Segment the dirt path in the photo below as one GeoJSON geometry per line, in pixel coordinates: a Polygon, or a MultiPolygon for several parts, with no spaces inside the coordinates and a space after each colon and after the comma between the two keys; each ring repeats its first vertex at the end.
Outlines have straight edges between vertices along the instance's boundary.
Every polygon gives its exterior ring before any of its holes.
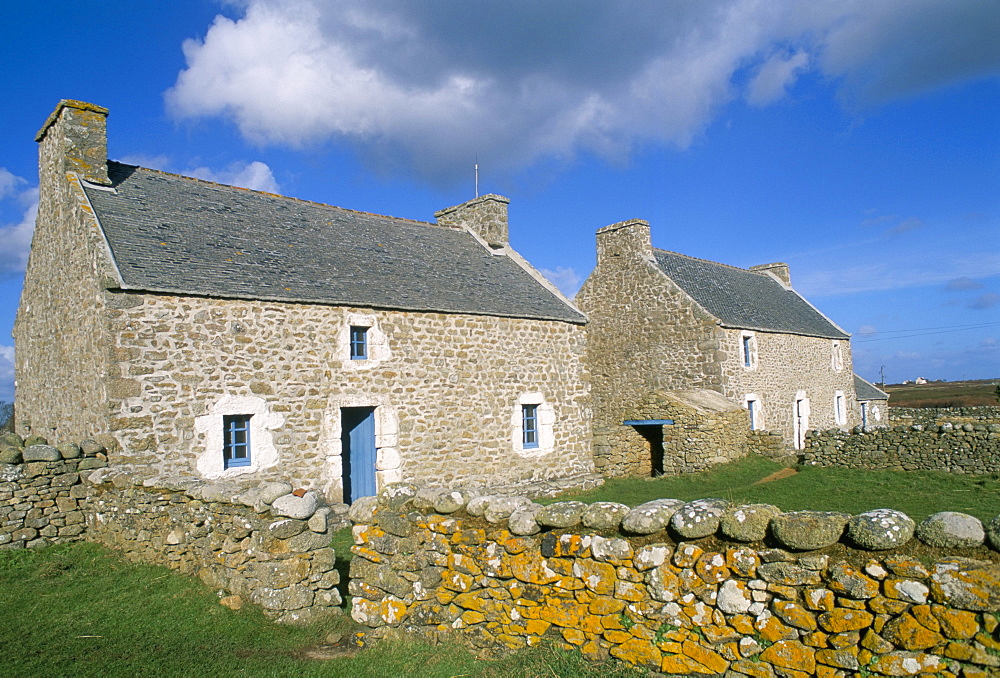
{"type": "Polygon", "coordinates": [[[792,467],[788,467],[779,470],[772,474],[755,482],[754,484],[762,484],[787,478],[798,474],[798,470],[792,467]]]}

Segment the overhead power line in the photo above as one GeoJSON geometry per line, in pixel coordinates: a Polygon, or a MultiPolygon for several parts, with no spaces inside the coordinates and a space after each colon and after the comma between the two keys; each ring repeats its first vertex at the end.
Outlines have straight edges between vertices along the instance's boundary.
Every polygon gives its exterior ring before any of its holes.
{"type": "Polygon", "coordinates": [[[953,326],[944,326],[924,328],[915,328],[903,330],[881,331],[877,334],[897,334],[903,332],[913,332],[913,334],[905,334],[888,337],[879,337],[864,339],[856,339],[853,343],[862,343],[924,336],[963,331],[973,329],[978,329],[1000,325],[1000,322],[989,322],[987,323],[953,326]]]}

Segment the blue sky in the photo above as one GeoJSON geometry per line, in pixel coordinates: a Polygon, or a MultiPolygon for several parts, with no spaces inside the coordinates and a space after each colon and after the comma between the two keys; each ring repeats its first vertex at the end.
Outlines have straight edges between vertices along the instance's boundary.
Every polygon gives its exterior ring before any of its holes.
{"type": "Polygon", "coordinates": [[[512,244],[572,295],[595,264],[594,231],[630,217],[647,219],[657,247],[742,267],[775,261],[788,262],[795,288],[853,336],[854,370],[874,381],[883,365],[887,381],[1000,377],[1000,41],[1000,4],[994,0],[684,1],[441,2],[428,0],[79,2],[57,1],[0,5],[0,93],[0,400],[13,398],[13,326],[37,196],[36,132],[60,98],[79,99],[109,107],[109,155],[114,159],[366,211],[431,221],[436,210],[474,198],[474,164],[480,163],[480,190],[509,196],[512,244]]]}

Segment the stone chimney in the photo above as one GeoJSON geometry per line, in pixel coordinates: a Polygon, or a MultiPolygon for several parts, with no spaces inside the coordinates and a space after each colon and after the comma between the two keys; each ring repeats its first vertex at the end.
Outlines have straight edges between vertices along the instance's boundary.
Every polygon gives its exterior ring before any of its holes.
{"type": "Polygon", "coordinates": [[[106,123],[108,109],[88,103],[72,100],[61,100],[34,139],[40,144],[40,164],[42,168],[50,168],[63,173],[73,171],[89,182],[106,185],[110,184],[107,168],[107,146],[106,123]]]}
{"type": "Polygon", "coordinates": [[[639,258],[649,260],[653,259],[650,227],[648,222],[640,219],[634,219],[605,226],[597,231],[597,260],[599,266],[603,262],[611,263],[616,258],[639,258]]]}
{"type": "Polygon", "coordinates": [[[752,266],[748,270],[758,273],[769,273],[775,277],[785,286],[791,289],[789,266],[785,263],[776,262],[774,263],[752,266]]]}
{"type": "Polygon", "coordinates": [[[467,227],[479,236],[493,249],[501,249],[507,246],[509,241],[508,228],[508,198],[493,194],[488,194],[474,199],[462,204],[444,209],[435,213],[438,225],[453,228],[467,227]]]}

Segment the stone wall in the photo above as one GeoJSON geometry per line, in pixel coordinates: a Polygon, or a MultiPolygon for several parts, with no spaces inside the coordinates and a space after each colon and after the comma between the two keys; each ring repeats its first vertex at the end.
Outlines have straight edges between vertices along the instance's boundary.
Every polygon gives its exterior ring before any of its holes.
{"type": "Polygon", "coordinates": [[[221,594],[223,604],[237,609],[247,602],[260,606],[268,616],[282,623],[301,623],[338,611],[342,601],[337,587],[340,579],[331,542],[333,531],[346,525],[346,506],[322,506],[322,498],[282,482],[208,482],[193,478],[175,478],[148,475],[150,470],[108,465],[103,448],[92,440],[55,448],[41,443],[20,449],[8,435],[0,443],[0,549],[32,548],[85,539],[106,545],[129,559],[163,565],[198,578],[221,594]]]}
{"type": "Polygon", "coordinates": [[[922,408],[888,407],[889,422],[899,425],[907,425],[920,424],[925,425],[952,422],[970,423],[971,422],[1000,423],[1000,406],[978,406],[974,407],[936,408],[922,408]]]}
{"type": "Polygon", "coordinates": [[[811,432],[801,457],[803,463],[818,466],[833,466],[866,469],[918,470],[935,470],[961,474],[983,474],[1000,473],[1000,424],[945,422],[941,424],[902,426],[865,432],[811,432]]]}
{"type": "Polygon", "coordinates": [[[17,430],[24,435],[38,434],[54,441],[76,441],[107,432],[107,384],[103,377],[107,371],[109,340],[103,317],[106,304],[103,284],[114,277],[101,253],[107,248],[77,176],[67,172],[77,170],[93,181],[107,180],[106,163],[105,109],[75,102],[57,110],[39,135],[40,201],[22,295],[14,325],[17,430]]]}
{"type": "Polygon", "coordinates": [[[113,462],[156,465],[162,472],[224,477],[250,473],[259,479],[286,478],[298,486],[320,490],[332,501],[341,501],[341,408],[367,406],[376,409],[377,477],[380,485],[405,480],[426,484],[478,486],[542,481],[594,473],[590,444],[589,390],[584,361],[585,340],[583,327],[557,322],[449,314],[382,311],[295,304],[119,293],[107,314],[114,343],[111,380],[127,385],[121,397],[109,397],[110,429],[122,448],[113,462]],[[250,410],[262,425],[253,435],[269,445],[270,457],[260,454],[252,467],[223,471],[218,450],[208,442],[221,431],[223,414],[240,414],[250,410]],[[520,441],[520,399],[534,396],[540,405],[541,425],[550,427],[549,445],[522,451],[520,441]],[[372,344],[370,360],[350,361],[347,338],[350,325],[368,326],[372,344]],[[202,470],[209,461],[217,462],[214,472],[202,470]]]}
{"type": "Polygon", "coordinates": [[[402,633],[434,638],[457,633],[482,648],[519,648],[548,639],[595,659],[609,656],[671,675],[782,677],[925,674],[983,676],[1000,670],[1000,515],[987,529],[993,550],[984,546],[983,524],[964,514],[936,514],[915,528],[922,542],[908,541],[916,526],[903,514],[887,510],[852,516],[814,512],[782,513],[767,505],[728,507],[717,499],[687,503],[663,499],[630,510],[619,505],[565,502],[544,507],[511,497],[475,498],[398,487],[352,507],[355,543],[351,570],[352,616],[379,637],[402,633]]]}

